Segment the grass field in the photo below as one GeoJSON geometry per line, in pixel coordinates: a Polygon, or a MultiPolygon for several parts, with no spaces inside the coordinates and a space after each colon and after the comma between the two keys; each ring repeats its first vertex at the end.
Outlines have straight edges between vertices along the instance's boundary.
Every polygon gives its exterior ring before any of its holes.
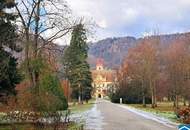
{"type": "Polygon", "coordinates": [[[91,101],[90,99],[88,103],[83,102],[85,103],[83,104],[74,104],[76,105],[73,104],[69,106],[69,108],[71,111],[71,113],[77,113],[84,112],[92,108],[95,103],[95,99],[91,99],[91,101]]]}
{"type": "MultiPolygon", "coordinates": [[[[171,121],[175,122],[179,122],[175,113],[175,108],[174,110],[173,103],[171,102],[158,102],[157,106],[158,105],[156,108],[152,108],[151,105],[147,105],[147,107],[145,108],[141,105],[143,104],[127,104],[127,106],[133,107],[144,111],[149,112],[158,116],[163,117],[170,120],[171,121]]],[[[180,108],[184,108],[183,103],[180,103],[180,108]]]]}

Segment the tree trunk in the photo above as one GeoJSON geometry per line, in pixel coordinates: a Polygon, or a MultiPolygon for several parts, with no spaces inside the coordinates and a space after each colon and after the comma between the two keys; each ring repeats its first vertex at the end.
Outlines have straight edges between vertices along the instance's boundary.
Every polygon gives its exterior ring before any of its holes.
{"type": "Polygon", "coordinates": [[[157,96],[155,96],[155,107],[159,106],[157,104],[157,96]]]}
{"type": "Polygon", "coordinates": [[[176,107],[178,110],[179,106],[179,97],[180,96],[176,95],[176,107]]]}
{"type": "Polygon", "coordinates": [[[151,103],[152,108],[155,108],[155,100],[153,92],[152,93],[152,105],[151,103]]]}
{"type": "Polygon", "coordinates": [[[152,106],[151,104],[152,108],[155,108],[155,95],[154,90],[155,92],[154,87],[154,86],[150,80],[151,95],[152,99],[152,106]]]}
{"type": "Polygon", "coordinates": [[[25,35],[26,39],[25,44],[25,56],[26,66],[26,70],[27,70],[31,85],[33,87],[35,83],[34,82],[32,71],[32,67],[31,69],[30,65],[29,50],[30,41],[29,30],[28,28],[25,28],[25,35]]]}
{"type": "Polygon", "coordinates": [[[187,104],[186,105],[186,100],[187,99],[183,98],[183,105],[186,106],[187,104]]]}
{"type": "Polygon", "coordinates": [[[176,108],[176,101],[174,99],[173,103],[173,107],[176,108]]]}
{"type": "Polygon", "coordinates": [[[157,95],[156,92],[157,94],[156,89],[156,82],[154,80],[154,99],[155,107],[157,107],[157,95]]]}
{"type": "Polygon", "coordinates": [[[81,104],[83,104],[83,91],[82,86],[80,92],[81,90],[81,104]]]}
{"type": "Polygon", "coordinates": [[[78,100],[78,104],[81,104],[81,87],[79,82],[78,86],[79,84],[79,93],[78,100]]]}
{"type": "Polygon", "coordinates": [[[176,94],[173,99],[173,107],[176,108],[176,94]]]}
{"type": "MultiPolygon", "coordinates": [[[[34,59],[37,59],[38,57],[38,51],[37,53],[38,47],[38,42],[39,34],[38,36],[39,30],[39,22],[40,18],[39,20],[40,16],[40,6],[41,0],[38,0],[37,5],[35,16],[35,30],[34,41],[33,50],[34,48],[33,53],[34,53],[33,56],[34,54],[34,59]]],[[[37,95],[40,96],[39,88],[38,84],[39,80],[39,72],[37,72],[35,68],[33,69],[35,69],[34,74],[35,87],[38,87],[36,88],[37,90],[37,95]]]]}
{"type": "Polygon", "coordinates": [[[142,99],[143,107],[146,107],[146,99],[145,95],[144,86],[143,87],[144,83],[142,79],[142,93],[143,91],[142,95],[142,99]]]}
{"type": "Polygon", "coordinates": [[[37,53],[38,50],[38,43],[39,33],[38,35],[39,31],[39,27],[40,15],[40,6],[41,0],[38,0],[37,5],[35,16],[35,28],[34,43],[34,56],[36,59],[38,52],[37,53]]]}
{"type": "Polygon", "coordinates": [[[146,107],[146,101],[144,93],[143,96],[143,107],[146,107]]]}
{"type": "Polygon", "coordinates": [[[78,100],[78,104],[81,104],[81,95],[79,94],[78,100]]]}

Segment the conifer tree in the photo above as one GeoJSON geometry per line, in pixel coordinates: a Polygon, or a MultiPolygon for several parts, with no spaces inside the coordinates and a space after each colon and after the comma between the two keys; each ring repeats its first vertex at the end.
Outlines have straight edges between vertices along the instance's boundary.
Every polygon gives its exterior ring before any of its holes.
{"type": "Polygon", "coordinates": [[[11,52],[14,51],[18,51],[20,50],[15,41],[16,41],[17,38],[16,27],[14,23],[17,16],[12,13],[8,13],[7,9],[12,9],[15,5],[14,1],[12,0],[0,0],[0,67],[0,94],[7,95],[11,94],[15,94],[15,90],[14,89],[16,84],[20,82],[21,78],[20,74],[18,73],[17,66],[17,59],[13,57],[11,52]]]}
{"type": "Polygon", "coordinates": [[[87,39],[86,35],[86,31],[83,24],[78,24],[78,25],[74,27],[71,40],[70,45],[66,50],[64,56],[64,60],[63,62],[65,67],[65,71],[68,79],[70,82],[72,89],[73,87],[73,92],[72,94],[74,98],[78,98],[79,103],[81,103],[81,101],[90,99],[91,97],[92,86],[91,85],[92,80],[91,76],[90,67],[88,63],[87,64],[88,50],[88,46],[86,41],[87,39]]]}

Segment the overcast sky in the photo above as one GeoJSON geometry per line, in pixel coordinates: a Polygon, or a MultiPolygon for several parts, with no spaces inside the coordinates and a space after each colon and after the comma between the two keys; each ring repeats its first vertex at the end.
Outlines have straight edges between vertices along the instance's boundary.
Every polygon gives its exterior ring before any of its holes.
{"type": "Polygon", "coordinates": [[[153,30],[157,30],[158,33],[164,34],[180,32],[185,32],[190,31],[190,0],[67,0],[68,3],[74,14],[80,17],[84,16],[89,19],[93,19],[101,28],[98,27],[96,35],[97,39],[102,39],[108,37],[130,36],[134,36],[139,37],[143,36],[144,34],[153,32],[153,30]]]}

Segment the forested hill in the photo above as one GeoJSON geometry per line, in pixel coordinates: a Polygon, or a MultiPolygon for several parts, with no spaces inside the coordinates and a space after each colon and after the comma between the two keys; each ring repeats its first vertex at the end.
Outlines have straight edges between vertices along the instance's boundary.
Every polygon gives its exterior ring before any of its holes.
{"type": "Polygon", "coordinates": [[[133,37],[125,37],[121,38],[109,38],[99,41],[95,43],[91,43],[89,47],[89,61],[92,66],[94,66],[96,60],[95,59],[99,57],[103,58],[105,61],[106,66],[110,68],[117,67],[122,61],[123,57],[127,54],[127,50],[131,47],[133,47],[136,43],[137,39],[133,37]]]}
{"type": "MultiPolygon", "coordinates": [[[[89,43],[89,58],[88,60],[91,65],[91,67],[94,67],[96,62],[96,59],[99,58],[103,58],[105,61],[105,65],[109,68],[115,68],[119,67],[122,62],[123,58],[125,57],[127,53],[129,48],[133,47],[139,43],[143,38],[127,37],[121,37],[117,38],[107,38],[103,40],[93,43],[89,43]]],[[[190,33],[178,33],[176,34],[160,35],[160,41],[162,46],[167,48],[168,45],[176,41],[185,40],[190,39],[190,33]]],[[[149,38],[155,38],[158,36],[151,36],[149,38]]]]}

